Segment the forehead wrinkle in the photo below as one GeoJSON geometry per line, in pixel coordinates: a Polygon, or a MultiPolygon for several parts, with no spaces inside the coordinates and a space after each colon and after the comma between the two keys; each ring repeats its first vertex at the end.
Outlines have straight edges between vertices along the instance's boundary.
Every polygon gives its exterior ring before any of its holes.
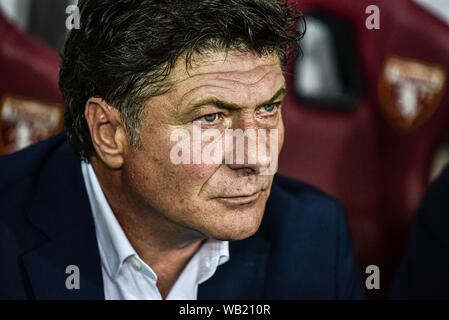
{"type": "MultiPolygon", "coordinates": [[[[206,86],[212,86],[218,89],[231,90],[231,92],[235,92],[239,90],[238,95],[244,94],[248,95],[254,89],[247,86],[253,87],[264,81],[267,77],[272,76],[273,82],[278,83],[277,77],[285,81],[280,64],[279,58],[275,56],[263,58],[265,62],[259,58],[237,55],[237,59],[229,58],[228,54],[226,58],[208,59],[200,61],[187,71],[185,68],[185,61],[179,59],[167,80],[171,81],[172,86],[168,93],[171,97],[170,98],[175,104],[176,112],[180,112],[179,108],[188,104],[184,102],[188,97],[196,91],[202,89],[206,86]],[[246,87],[242,91],[242,86],[246,87]],[[234,70],[229,71],[230,67],[234,70]]],[[[218,95],[224,97],[220,92],[218,95]]]]}
{"type": "MultiPolygon", "coordinates": [[[[191,84],[196,86],[188,89],[188,91],[184,93],[181,97],[180,101],[184,101],[184,100],[188,99],[188,96],[193,95],[196,91],[201,90],[205,90],[205,88],[209,87],[217,89],[222,89],[229,90],[233,91],[237,93],[245,92],[249,91],[250,88],[258,86],[263,81],[269,76],[272,75],[274,79],[276,75],[273,75],[274,71],[266,73],[260,78],[253,82],[249,82],[249,83],[235,79],[224,78],[215,78],[216,83],[214,84],[207,83],[203,85],[198,85],[194,82],[191,84]],[[229,85],[223,85],[227,83],[229,85]]],[[[282,75],[282,79],[284,83],[284,79],[282,75]]]]}
{"type": "MultiPolygon", "coordinates": [[[[257,94],[254,94],[254,90],[258,91],[252,85],[253,89],[251,90],[245,87],[242,91],[238,88],[233,88],[225,94],[222,92],[218,92],[212,89],[220,89],[224,87],[218,86],[204,85],[204,86],[193,88],[183,99],[187,102],[182,103],[183,107],[191,106],[198,102],[212,98],[232,104],[240,106],[242,108],[251,108],[255,106],[258,106],[265,101],[272,99],[276,92],[266,97],[261,97],[257,94]],[[195,95],[196,91],[200,91],[202,90],[207,90],[206,94],[204,95],[199,94],[195,95]],[[251,97],[257,97],[258,100],[252,101],[251,97]],[[194,95],[194,97],[190,98],[187,96],[194,95]]],[[[281,87],[285,87],[284,82],[282,82],[281,87]]],[[[230,88],[225,87],[226,90],[230,88]]],[[[244,85],[238,85],[239,87],[244,85]]],[[[177,110],[179,113],[179,108],[177,110]]]]}
{"type": "MultiPolygon", "coordinates": [[[[273,70],[266,72],[260,77],[259,78],[252,81],[244,81],[244,77],[238,78],[240,77],[232,78],[224,78],[220,77],[216,79],[218,80],[231,81],[236,82],[242,85],[247,86],[255,86],[266,78],[274,73],[273,77],[278,73],[273,70]]],[[[242,72],[238,72],[237,70],[237,73],[244,73],[242,72]]]]}
{"type": "Polygon", "coordinates": [[[185,57],[177,60],[173,69],[169,77],[173,80],[172,83],[180,83],[191,78],[207,74],[241,73],[253,73],[261,68],[271,68],[276,65],[281,72],[282,72],[281,64],[278,56],[273,54],[268,56],[262,57],[250,53],[243,55],[237,51],[237,53],[227,52],[220,52],[210,55],[199,55],[199,57],[205,57],[205,59],[193,60],[196,62],[187,69],[186,70],[185,57]],[[229,71],[230,66],[234,67],[236,70],[229,71]],[[203,69],[207,69],[204,72],[203,69]]]}
{"type": "MultiPolygon", "coordinates": [[[[215,52],[211,54],[203,54],[197,53],[192,58],[192,62],[196,62],[188,69],[186,69],[186,56],[177,60],[171,72],[165,80],[171,83],[171,87],[169,91],[175,91],[177,87],[190,80],[194,82],[197,77],[203,77],[207,79],[221,77],[219,76],[245,73],[251,75],[259,69],[273,69],[274,65],[283,77],[280,58],[274,54],[262,57],[250,52],[243,54],[240,52],[226,51],[224,52],[215,52]],[[228,71],[231,66],[235,70],[228,71]],[[201,57],[197,61],[195,57],[201,57]]],[[[250,75],[249,79],[253,79],[250,75]]],[[[257,80],[252,81],[257,83],[257,80]]],[[[236,78],[231,76],[230,78],[236,78]]]]}
{"type": "Polygon", "coordinates": [[[197,73],[193,75],[187,75],[181,79],[176,79],[176,76],[172,81],[174,84],[173,88],[181,85],[185,82],[190,80],[194,83],[196,78],[199,77],[206,78],[203,80],[224,80],[240,82],[241,83],[251,85],[261,81],[270,74],[274,73],[282,75],[282,70],[280,69],[275,71],[271,67],[276,65],[274,62],[273,64],[267,65],[258,66],[252,69],[243,71],[238,70],[228,71],[223,71],[205,72],[197,73]],[[262,68],[268,70],[265,72],[256,70],[262,68]],[[262,75],[250,75],[257,72],[258,73],[262,73],[262,75]],[[249,79],[248,82],[241,80],[243,79],[249,79]]]}
{"type": "MultiPolygon", "coordinates": [[[[195,99],[196,98],[189,99],[189,96],[194,94],[196,91],[210,87],[217,89],[229,89],[231,88],[219,86],[207,84],[198,87],[194,87],[190,89],[180,97],[179,102],[181,103],[176,103],[176,108],[175,106],[176,113],[180,114],[181,108],[191,104],[191,101],[195,99]]],[[[214,96],[218,98],[221,95],[217,95],[212,92],[213,93],[209,96],[214,96]]]]}
{"type": "MultiPolygon", "coordinates": [[[[180,100],[182,101],[187,100],[194,100],[188,98],[189,96],[194,94],[197,91],[204,90],[207,88],[220,89],[231,90],[233,89],[228,87],[215,85],[207,84],[203,84],[205,85],[197,86],[192,88],[184,94],[182,96],[180,100]]],[[[188,104],[191,102],[189,101],[187,104],[188,104]]]]}

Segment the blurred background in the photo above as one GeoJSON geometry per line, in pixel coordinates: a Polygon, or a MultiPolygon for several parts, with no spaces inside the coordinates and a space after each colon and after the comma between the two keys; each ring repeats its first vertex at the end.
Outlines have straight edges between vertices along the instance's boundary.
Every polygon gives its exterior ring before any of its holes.
{"type": "MultiPolygon", "coordinates": [[[[286,78],[289,91],[284,103],[284,120],[286,128],[286,138],[279,165],[280,172],[312,184],[340,199],[346,208],[362,277],[366,278],[365,270],[368,265],[377,265],[380,269],[380,290],[366,290],[369,299],[385,298],[402,254],[412,218],[430,181],[435,178],[449,161],[449,107],[448,84],[449,58],[449,0],[297,0],[292,2],[304,13],[307,24],[307,33],[301,41],[302,55],[290,62],[286,69],[286,78]]],[[[68,31],[66,27],[66,7],[78,1],[50,0],[0,0],[0,154],[11,153],[56,133],[63,128],[63,105],[58,86],[59,55],[68,31]]]]}

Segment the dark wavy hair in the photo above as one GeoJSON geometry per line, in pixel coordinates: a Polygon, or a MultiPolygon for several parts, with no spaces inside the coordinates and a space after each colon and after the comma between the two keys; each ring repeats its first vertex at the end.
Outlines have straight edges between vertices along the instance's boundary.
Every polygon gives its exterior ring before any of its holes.
{"type": "Polygon", "coordinates": [[[179,57],[186,57],[187,68],[193,54],[208,51],[225,51],[236,50],[244,52],[254,52],[260,55],[276,52],[284,66],[291,53],[297,54],[298,50],[297,42],[304,31],[296,26],[305,24],[301,13],[291,7],[288,1],[268,0],[80,0],[80,28],[71,31],[66,42],[62,58],[59,79],[59,86],[65,102],[65,124],[68,140],[82,159],[86,160],[95,153],[84,113],[86,103],[90,97],[100,97],[109,104],[118,109],[130,141],[134,147],[139,148],[139,135],[140,121],[144,115],[146,102],[149,98],[162,94],[168,90],[170,85],[165,80],[179,57]]]}

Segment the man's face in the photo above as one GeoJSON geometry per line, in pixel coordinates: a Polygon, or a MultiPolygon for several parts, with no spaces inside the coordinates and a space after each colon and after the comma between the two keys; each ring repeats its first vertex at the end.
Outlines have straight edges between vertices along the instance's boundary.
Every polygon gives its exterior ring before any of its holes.
{"type": "MultiPolygon", "coordinates": [[[[210,237],[222,240],[238,240],[246,238],[256,232],[262,219],[267,199],[270,193],[273,175],[261,175],[260,171],[270,166],[272,160],[260,159],[250,165],[247,155],[243,164],[226,164],[225,157],[218,163],[193,163],[194,144],[193,137],[194,126],[201,125],[201,130],[216,129],[223,138],[227,129],[255,130],[266,129],[266,153],[278,156],[283,144],[284,129],[280,110],[285,84],[279,60],[275,54],[262,57],[249,53],[230,52],[195,56],[187,74],[185,61],[179,59],[169,78],[174,87],[167,93],[150,99],[147,104],[147,111],[141,125],[140,135],[141,149],[126,148],[122,177],[125,189],[145,212],[153,212],[180,231],[199,238],[210,237]],[[173,164],[171,152],[178,142],[171,139],[173,132],[180,129],[191,134],[190,163],[173,164]],[[276,132],[277,145],[273,151],[270,140],[270,132],[276,132]]],[[[214,140],[205,139],[200,143],[203,148],[214,140]]],[[[244,153],[249,152],[247,142],[244,153]]]]}

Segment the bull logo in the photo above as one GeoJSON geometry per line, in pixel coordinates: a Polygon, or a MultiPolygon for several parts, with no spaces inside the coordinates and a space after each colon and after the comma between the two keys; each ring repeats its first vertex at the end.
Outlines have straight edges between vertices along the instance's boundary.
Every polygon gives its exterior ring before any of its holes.
{"type": "Polygon", "coordinates": [[[2,100],[0,106],[0,155],[14,152],[24,148],[32,144],[42,140],[60,131],[63,126],[63,110],[61,105],[55,105],[47,104],[32,100],[9,96],[5,96],[2,100]]]}
{"type": "Polygon", "coordinates": [[[429,119],[436,109],[441,99],[444,92],[446,77],[445,71],[442,67],[410,59],[392,56],[387,59],[382,72],[380,76],[379,89],[380,104],[391,125],[400,132],[409,132],[415,130],[429,119]]]}

